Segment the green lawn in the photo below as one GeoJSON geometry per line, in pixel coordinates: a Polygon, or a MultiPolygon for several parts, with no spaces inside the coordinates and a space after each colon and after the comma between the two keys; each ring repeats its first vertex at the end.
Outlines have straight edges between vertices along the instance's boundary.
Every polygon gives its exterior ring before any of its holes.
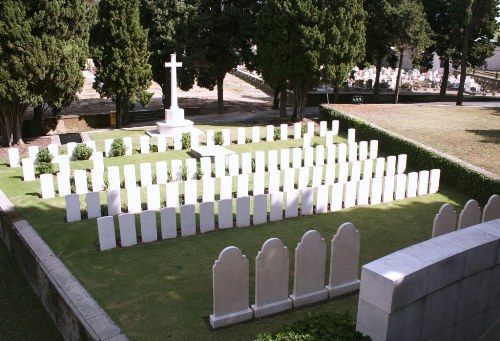
{"type": "MultiPolygon", "coordinates": [[[[402,248],[430,238],[433,218],[442,204],[446,202],[462,206],[468,198],[449,188],[442,188],[438,194],[368,207],[359,207],[332,213],[303,217],[241,229],[237,228],[200,235],[159,242],[105,252],[97,252],[97,229],[95,219],[68,224],[64,222],[65,214],[63,198],[40,200],[37,194],[40,190],[39,182],[21,182],[22,169],[12,169],[0,164],[0,187],[14,203],[24,218],[28,220],[93,296],[132,340],[252,340],[260,333],[276,331],[285,324],[308,311],[331,310],[348,310],[355,314],[357,307],[357,294],[318,305],[212,332],[208,323],[208,317],[212,312],[212,283],[211,269],[221,250],[230,245],[238,246],[250,261],[250,293],[253,294],[255,257],[265,240],[272,237],[279,237],[290,250],[292,271],[294,250],[304,232],[310,229],[318,230],[329,244],[338,227],[348,220],[357,226],[361,234],[361,265],[402,248]]],[[[105,159],[107,165],[122,165],[128,163],[151,162],[189,157],[184,151],[160,153],[105,159]]],[[[277,149],[301,144],[301,140],[281,142],[252,144],[230,147],[239,152],[258,150],[277,149]]],[[[100,143],[106,138],[119,136],[117,132],[92,133],[92,138],[100,143]]],[[[91,167],[91,162],[79,162],[83,168],[91,167]]],[[[71,168],[80,168],[75,161],[71,168]]],[[[289,284],[292,291],[293,276],[289,284]]]]}

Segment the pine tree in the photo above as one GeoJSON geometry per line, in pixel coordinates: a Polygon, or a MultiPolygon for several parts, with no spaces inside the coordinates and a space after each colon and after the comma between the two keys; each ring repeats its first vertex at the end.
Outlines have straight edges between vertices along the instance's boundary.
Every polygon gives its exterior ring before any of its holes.
{"type": "Polygon", "coordinates": [[[102,97],[112,98],[116,104],[117,124],[119,128],[129,122],[128,105],[129,101],[138,96],[148,88],[151,83],[151,66],[148,62],[150,54],[148,50],[147,31],[141,26],[139,18],[139,6],[137,1],[123,0],[100,0],[98,14],[98,22],[92,33],[92,39],[94,40],[95,52],[94,62],[96,66],[96,74],[93,86],[102,97]]]}

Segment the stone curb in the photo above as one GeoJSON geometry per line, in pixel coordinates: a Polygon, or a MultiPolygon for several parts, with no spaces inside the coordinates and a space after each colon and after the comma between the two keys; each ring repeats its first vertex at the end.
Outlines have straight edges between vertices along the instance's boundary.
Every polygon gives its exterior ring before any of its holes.
{"type": "Polygon", "coordinates": [[[129,340],[120,329],[90,295],[63,263],[53,252],[28,222],[21,217],[5,194],[0,189],[0,236],[15,259],[17,263],[62,335],[67,340],[129,340]]]}

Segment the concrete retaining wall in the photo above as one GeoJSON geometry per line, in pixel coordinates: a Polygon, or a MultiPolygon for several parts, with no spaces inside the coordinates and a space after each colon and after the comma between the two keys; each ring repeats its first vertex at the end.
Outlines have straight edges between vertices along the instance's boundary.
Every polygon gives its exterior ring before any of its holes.
{"type": "Polygon", "coordinates": [[[7,197],[0,190],[0,237],[12,254],[20,268],[36,293],[62,335],[67,340],[127,340],[127,338],[110,318],[94,300],[36,232],[31,225],[16,212],[13,205],[7,197]]]}
{"type": "Polygon", "coordinates": [[[363,266],[362,270],[357,321],[357,330],[371,337],[373,341],[382,340],[475,340],[485,334],[484,339],[491,337],[496,328],[500,314],[500,219],[498,219],[444,235],[412,246],[394,253],[363,266]]]}

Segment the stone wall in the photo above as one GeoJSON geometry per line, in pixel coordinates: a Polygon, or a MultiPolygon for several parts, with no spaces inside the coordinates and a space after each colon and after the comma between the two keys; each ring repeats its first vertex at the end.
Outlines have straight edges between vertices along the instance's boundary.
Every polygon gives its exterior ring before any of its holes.
{"type": "Polygon", "coordinates": [[[486,340],[496,328],[500,314],[500,218],[444,235],[412,246],[394,253],[363,266],[362,270],[357,322],[357,330],[371,337],[373,341],[382,340],[476,340],[489,331],[486,340]]]}
{"type": "Polygon", "coordinates": [[[0,190],[0,237],[10,251],[21,270],[29,282],[62,335],[67,340],[127,340],[127,338],[80,284],[77,280],[48,246],[39,236],[32,226],[17,213],[9,199],[0,190]]]}

